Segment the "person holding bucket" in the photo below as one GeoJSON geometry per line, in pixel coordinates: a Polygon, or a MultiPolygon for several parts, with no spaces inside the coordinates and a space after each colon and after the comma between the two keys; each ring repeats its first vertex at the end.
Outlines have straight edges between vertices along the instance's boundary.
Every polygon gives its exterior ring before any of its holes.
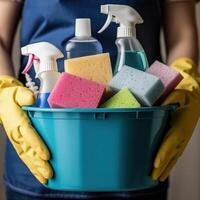
{"type": "MultiPolygon", "coordinates": [[[[63,199],[107,199],[162,200],[167,199],[167,193],[168,183],[166,180],[169,175],[171,170],[183,152],[192,134],[200,114],[200,77],[197,71],[198,56],[197,35],[195,15],[195,2],[192,0],[122,0],[103,0],[99,1],[87,0],[65,1],[67,0],[53,0],[49,1],[45,0],[0,0],[0,121],[3,125],[9,139],[6,144],[5,167],[5,177],[7,200],[14,200],[18,199],[22,200],[63,199]],[[101,4],[107,4],[109,3],[126,4],[134,7],[141,15],[144,19],[145,23],[140,28],[138,32],[138,38],[142,43],[147,54],[150,65],[154,60],[161,60],[159,37],[161,28],[164,27],[167,50],[167,56],[169,65],[173,68],[181,73],[184,78],[173,93],[172,92],[163,104],[170,104],[179,103],[179,107],[177,111],[173,116],[170,124],[170,128],[155,158],[154,167],[152,173],[152,178],[163,182],[154,188],[134,192],[102,193],[68,192],[49,190],[43,186],[53,175],[53,170],[49,164],[50,154],[46,146],[32,126],[26,114],[22,111],[21,106],[26,105],[32,105],[34,102],[34,96],[31,91],[22,85],[25,81],[20,69],[19,80],[15,79],[13,65],[11,59],[11,49],[15,31],[22,12],[21,46],[40,41],[48,41],[54,44],[64,51],[64,47],[67,40],[72,37],[74,30],[73,25],[76,17],[90,17],[95,23],[92,28],[95,34],[105,21],[100,15],[99,9],[101,4]]],[[[110,52],[112,63],[116,61],[116,48],[114,43],[115,27],[112,27],[112,30],[101,35],[95,35],[101,42],[104,46],[106,52],[110,52]]],[[[21,65],[25,66],[26,59],[22,57],[21,65]]],[[[60,63],[60,70],[62,70],[63,63],[60,63]]]]}

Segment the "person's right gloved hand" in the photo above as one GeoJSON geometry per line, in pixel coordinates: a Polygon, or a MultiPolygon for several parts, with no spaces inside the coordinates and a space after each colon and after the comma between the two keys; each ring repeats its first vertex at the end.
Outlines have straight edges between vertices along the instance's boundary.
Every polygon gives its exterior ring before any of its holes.
{"type": "Polygon", "coordinates": [[[8,76],[0,76],[0,123],[2,123],[9,139],[22,161],[23,161],[32,173],[43,185],[53,176],[53,172],[51,167],[48,161],[50,157],[49,151],[37,133],[31,125],[27,115],[21,108],[21,106],[30,105],[34,103],[35,99],[33,93],[29,89],[24,87],[19,81],[12,77],[8,76]]]}
{"type": "Polygon", "coordinates": [[[171,171],[182,154],[188,143],[192,135],[199,118],[200,114],[200,74],[198,73],[196,64],[189,58],[179,58],[172,63],[171,66],[173,69],[181,73],[183,77],[183,79],[175,89],[166,99],[162,105],[166,105],[178,103],[179,107],[173,115],[170,121],[170,128],[163,141],[156,156],[154,163],[154,168],[152,174],[152,178],[155,180],[165,181],[169,176],[171,171]]]}

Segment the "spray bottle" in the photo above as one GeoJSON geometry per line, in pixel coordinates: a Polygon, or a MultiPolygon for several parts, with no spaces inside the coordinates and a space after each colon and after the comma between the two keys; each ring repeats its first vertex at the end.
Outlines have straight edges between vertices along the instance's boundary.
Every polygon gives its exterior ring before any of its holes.
{"type": "Polygon", "coordinates": [[[117,31],[117,37],[116,44],[118,48],[118,55],[116,64],[115,69],[115,74],[120,71],[123,66],[126,65],[140,70],[145,71],[149,66],[146,55],[142,46],[136,37],[136,27],[135,29],[136,24],[140,24],[143,23],[143,20],[136,10],[131,7],[126,5],[109,4],[107,5],[102,5],[101,8],[101,13],[108,15],[107,21],[106,22],[102,28],[98,33],[102,32],[109,26],[111,22],[116,22],[114,23],[120,24],[117,31]]]}
{"type": "Polygon", "coordinates": [[[64,56],[60,50],[56,47],[50,43],[46,42],[39,42],[22,47],[21,50],[22,55],[27,56],[29,56],[29,60],[25,68],[22,73],[26,75],[27,82],[26,86],[27,84],[32,90],[32,87],[35,94],[38,93],[35,90],[37,89],[34,85],[28,74],[28,72],[32,66],[33,64],[36,75],[35,79],[36,78],[40,78],[40,87],[36,102],[36,106],[46,108],[50,107],[47,100],[54,86],[58,79],[60,74],[58,71],[57,63],[57,59],[61,58],[65,57],[64,56]]]}

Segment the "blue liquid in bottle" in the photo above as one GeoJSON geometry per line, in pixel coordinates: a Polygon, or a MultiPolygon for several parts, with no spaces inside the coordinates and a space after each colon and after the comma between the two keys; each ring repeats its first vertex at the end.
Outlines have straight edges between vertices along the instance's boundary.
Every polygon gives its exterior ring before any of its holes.
{"type": "Polygon", "coordinates": [[[125,64],[126,65],[142,71],[146,71],[149,66],[147,58],[145,53],[141,45],[137,39],[135,38],[120,38],[116,40],[116,44],[118,48],[118,55],[115,70],[114,72],[115,74],[119,72],[125,64]]]}
{"type": "Polygon", "coordinates": [[[85,56],[93,55],[97,54],[101,54],[103,51],[102,45],[101,45],[99,41],[94,38],[90,37],[76,37],[72,39],[67,42],[66,47],[67,59],[72,58],[80,57],[85,56]]]}
{"type": "Polygon", "coordinates": [[[48,98],[50,94],[51,93],[40,93],[37,98],[35,105],[36,107],[45,108],[50,108],[50,106],[48,102],[48,98]]]}
{"type": "Polygon", "coordinates": [[[145,52],[141,51],[132,52],[130,51],[126,51],[125,54],[125,65],[132,66],[134,66],[134,68],[142,71],[146,71],[148,67],[148,63],[145,52]]]}

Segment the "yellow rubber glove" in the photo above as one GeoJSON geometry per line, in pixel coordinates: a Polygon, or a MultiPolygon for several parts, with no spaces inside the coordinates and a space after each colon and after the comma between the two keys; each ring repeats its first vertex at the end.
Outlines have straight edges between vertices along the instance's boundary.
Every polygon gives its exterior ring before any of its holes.
{"type": "Polygon", "coordinates": [[[50,156],[47,148],[31,125],[29,120],[25,112],[21,108],[21,106],[28,105],[32,105],[35,100],[33,93],[27,88],[23,87],[22,83],[15,79],[9,76],[0,76],[0,121],[3,125],[9,139],[22,161],[24,162],[32,173],[41,183],[45,184],[49,178],[53,176],[52,170],[48,162],[50,156]]]}
{"type": "Polygon", "coordinates": [[[178,86],[168,97],[164,103],[164,105],[176,103],[180,103],[180,106],[174,114],[170,123],[170,129],[165,137],[161,146],[156,156],[154,163],[154,167],[152,175],[152,179],[163,181],[167,179],[173,167],[176,163],[179,157],[180,157],[184,150],[191,137],[197,123],[200,115],[200,77],[197,71],[197,69],[193,61],[187,58],[181,58],[172,63],[172,68],[180,72],[184,78],[178,86]]]}

